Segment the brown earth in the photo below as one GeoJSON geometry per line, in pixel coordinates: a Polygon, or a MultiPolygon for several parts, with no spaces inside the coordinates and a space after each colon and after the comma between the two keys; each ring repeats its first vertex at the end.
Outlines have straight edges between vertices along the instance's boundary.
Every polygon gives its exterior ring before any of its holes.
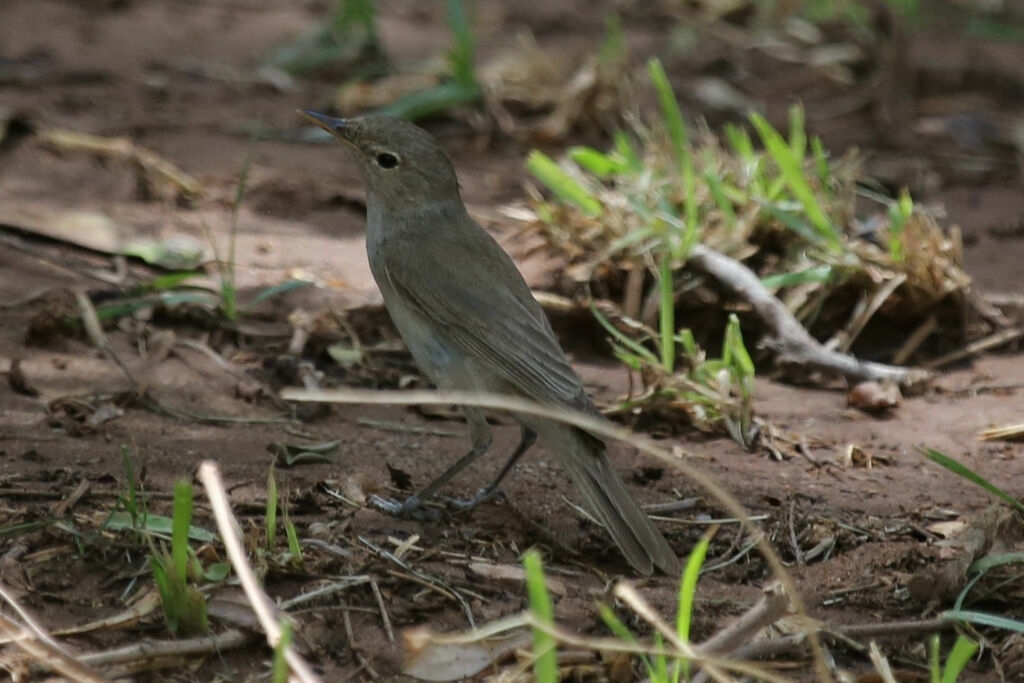
{"type": "MultiPolygon", "coordinates": [[[[203,424],[127,404],[124,415],[87,430],[69,413],[129,387],[121,372],[81,336],[39,331],[40,320],[75,313],[74,288],[101,297],[115,288],[95,276],[112,273],[110,257],[6,227],[0,234],[0,371],[19,369],[38,394],[0,387],[0,546],[4,581],[52,631],[115,614],[149,576],[143,552],[110,536],[91,537],[125,485],[122,445],[136,458],[147,492],[164,495],[208,457],[219,461],[236,506],[259,521],[272,442],[340,441],[331,462],[277,469],[279,485],[290,492],[291,515],[303,538],[314,534],[346,549],[343,557],[310,546],[307,571],[272,571],[267,588],[283,598],[344,575],[369,574],[379,582],[395,629],[424,624],[443,632],[468,627],[460,604],[426,590],[358,539],[395,550],[389,539],[420,538],[406,558],[418,571],[479,595],[468,602],[478,625],[524,608],[522,586],[483,581],[466,566],[469,554],[513,566],[524,549],[537,544],[568,590],[555,604],[558,622],[581,633],[606,635],[594,607],[612,577],[631,573],[604,535],[565,504],[575,494],[541,448],[531,454],[503,486],[507,499],[441,522],[398,521],[369,510],[349,507],[328,492],[388,487],[393,466],[421,485],[466,447],[462,423],[399,408],[340,407],[303,425],[284,423],[273,405],[200,353],[179,346],[165,361],[146,366],[128,328],[108,331],[115,349],[145,380],[161,405],[203,416],[232,416],[252,423],[203,424]],[[65,516],[86,539],[78,551],[67,526],[22,533],[7,531],[23,520],[53,518],[53,505],[85,480],[91,491],[65,516]],[[47,404],[69,395],[79,402],[48,416],[47,404]]],[[[246,126],[297,127],[296,107],[327,107],[332,84],[300,80],[288,91],[214,72],[219,64],[249,75],[261,55],[311,25],[324,3],[271,3],[264,0],[75,2],[16,0],[6,3],[0,23],[0,109],[37,131],[52,127],[132,139],[198,178],[206,195],[195,212],[159,195],[146,196],[129,165],[79,153],[57,153],[11,127],[0,152],[0,222],[41,210],[102,210],[149,236],[202,235],[201,216],[225,244],[232,192],[247,155],[254,154],[240,220],[236,258],[242,297],[297,275],[320,284],[260,307],[262,325],[279,333],[290,309],[345,309],[378,300],[362,251],[363,220],[358,179],[339,148],[250,139],[246,126]]],[[[1021,444],[978,441],[979,430],[1023,420],[1024,357],[1003,351],[944,373],[926,394],[906,399],[890,417],[871,417],[846,406],[845,392],[757,381],[757,413],[806,454],[779,461],[688,430],[664,442],[713,476],[764,522],[773,544],[786,560],[812,615],[834,624],[876,623],[932,616],[956,597],[911,588],[944,554],[933,521],[972,520],[989,502],[985,494],[920,457],[918,445],[944,451],[1017,496],[1024,495],[1021,444]],[[836,541],[827,557],[797,563],[792,532],[804,553],[827,535],[836,541]],[[872,467],[839,465],[848,444],[872,457],[872,467]]],[[[796,97],[805,100],[810,126],[834,148],[856,143],[869,152],[868,168],[927,202],[941,203],[965,236],[965,264],[981,291],[1024,295],[1024,208],[1020,162],[1005,144],[966,144],[930,135],[922,123],[930,110],[958,106],[998,127],[1022,124],[1006,113],[1024,102],[1006,83],[1024,84],[1024,45],[987,42],[936,28],[911,44],[913,56],[928,66],[915,84],[917,110],[891,130],[880,130],[869,112],[827,116],[837,95],[832,83],[740,51],[730,56],[730,80],[777,115],[796,97]],[[954,57],[970,53],[970,69],[954,57]]],[[[372,591],[364,585],[302,607],[296,616],[310,656],[328,680],[366,679],[370,667],[385,680],[400,676],[401,650],[387,639],[372,591]]],[[[487,207],[521,196],[523,147],[499,137],[487,142],[464,124],[441,120],[429,126],[451,152],[471,206],[487,207]]],[[[578,35],[600,36],[603,16],[587,3],[480,3],[482,55],[527,26],[547,48],[578,35]]],[[[696,507],[663,527],[681,557],[722,509],[686,479],[616,444],[611,452],[637,498],[646,504],[698,496],[696,507]]],[[[750,555],[701,579],[694,636],[706,637],[754,602],[770,578],[762,560],[750,555]]],[[[440,6],[381,3],[382,40],[398,63],[436,55],[449,42],[440,6]]],[[[251,377],[276,384],[269,364],[282,353],[288,336],[231,335],[167,315],[152,325],[209,343],[251,377]]],[[[153,675],[160,680],[237,680],[262,674],[270,654],[256,642],[190,669],[153,675]]],[[[664,17],[642,3],[605,3],[625,6],[625,27],[638,64],[650,53],[668,54],[664,17]]],[[[588,350],[577,366],[597,397],[608,403],[628,387],[624,369],[588,350]]],[[[69,639],[77,653],[166,636],[153,625],[69,639]]],[[[666,59],[679,92],[722,63],[707,54],[704,60],[666,59]]],[[[674,613],[674,578],[659,576],[640,583],[642,593],[665,615],[674,613]]],[[[897,661],[922,661],[924,634],[910,633],[885,640],[885,651],[897,661]]],[[[712,546],[709,565],[732,557],[740,539],[727,523],[712,546]]],[[[459,493],[475,491],[497,466],[498,456],[458,480],[459,493]]],[[[841,667],[868,671],[867,656],[837,645],[832,651],[841,667]]],[[[496,428],[495,452],[511,450],[519,430],[505,421],[496,428]]],[[[387,385],[413,369],[400,355],[389,354],[387,385]]],[[[999,655],[985,654],[973,676],[991,675],[999,655]]],[[[568,347],[583,349],[570,321],[559,326],[568,347]]],[[[157,495],[149,509],[166,514],[168,498],[157,495]]],[[[332,379],[353,380],[320,358],[332,379]]],[[[212,526],[208,510],[200,504],[197,523],[212,526]]],[[[141,277],[151,271],[134,262],[128,268],[141,277]]],[[[684,104],[703,113],[700,102],[684,96],[684,104]]]]}

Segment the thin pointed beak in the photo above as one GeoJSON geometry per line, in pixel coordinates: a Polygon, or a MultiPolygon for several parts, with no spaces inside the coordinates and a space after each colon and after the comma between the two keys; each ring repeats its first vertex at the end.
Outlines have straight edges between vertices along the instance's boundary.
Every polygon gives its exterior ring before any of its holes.
{"type": "Polygon", "coordinates": [[[313,123],[328,131],[333,135],[342,139],[347,139],[351,128],[350,124],[346,119],[333,117],[315,111],[302,109],[295,111],[313,123]]]}

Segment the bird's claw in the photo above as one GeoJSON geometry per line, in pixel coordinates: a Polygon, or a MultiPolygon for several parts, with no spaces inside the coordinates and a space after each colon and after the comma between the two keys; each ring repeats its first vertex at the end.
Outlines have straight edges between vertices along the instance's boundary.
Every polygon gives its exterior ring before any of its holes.
{"type": "Polygon", "coordinates": [[[480,504],[505,497],[501,490],[496,488],[492,489],[485,487],[478,490],[477,494],[472,498],[467,500],[459,499],[446,499],[446,503],[453,507],[457,512],[462,512],[470,510],[480,504]]]}
{"type": "Polygon", "coordinates": [[[425,507],[417,496],[413,495],[404,501],[399,501],[374,494],[369,497],[368,502],[369,506],[393,517],[421,521],[437,521],[443,517],[444,513],[439,510],[425,507]]]}

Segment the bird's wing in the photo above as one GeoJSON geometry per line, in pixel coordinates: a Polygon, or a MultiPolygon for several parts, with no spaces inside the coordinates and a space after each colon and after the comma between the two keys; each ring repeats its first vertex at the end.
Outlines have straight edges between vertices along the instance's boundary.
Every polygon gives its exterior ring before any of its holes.
{"type": "Polygon", "coordinates": [[[510,258],[482,229],[474,225],[475,230],[456,239],[435,235],[429,246],[408,244],[388,250],[381,256],[389,283],[459,348],[527,396],[541,402],[560,404],[582,410],[593,410],[580,380],[566,358],[542,310],[510,258]]]}

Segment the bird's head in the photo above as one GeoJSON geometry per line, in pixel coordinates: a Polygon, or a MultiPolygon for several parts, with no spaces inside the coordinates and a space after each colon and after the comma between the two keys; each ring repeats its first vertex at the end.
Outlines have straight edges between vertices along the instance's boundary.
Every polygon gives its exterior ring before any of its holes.
{"type": "Polygon", "coordinates": [[[308,110],[300,110],[300,114],[326,130],[349,147],[361,173],[372,201],[378,202],[389,210],[397,210],[459,197],[459,187],[453,165],[445,152],[431,135],[421,128],[407,121],[385,116],[368,116],[353,118],[336,118],[308,110]]]}

